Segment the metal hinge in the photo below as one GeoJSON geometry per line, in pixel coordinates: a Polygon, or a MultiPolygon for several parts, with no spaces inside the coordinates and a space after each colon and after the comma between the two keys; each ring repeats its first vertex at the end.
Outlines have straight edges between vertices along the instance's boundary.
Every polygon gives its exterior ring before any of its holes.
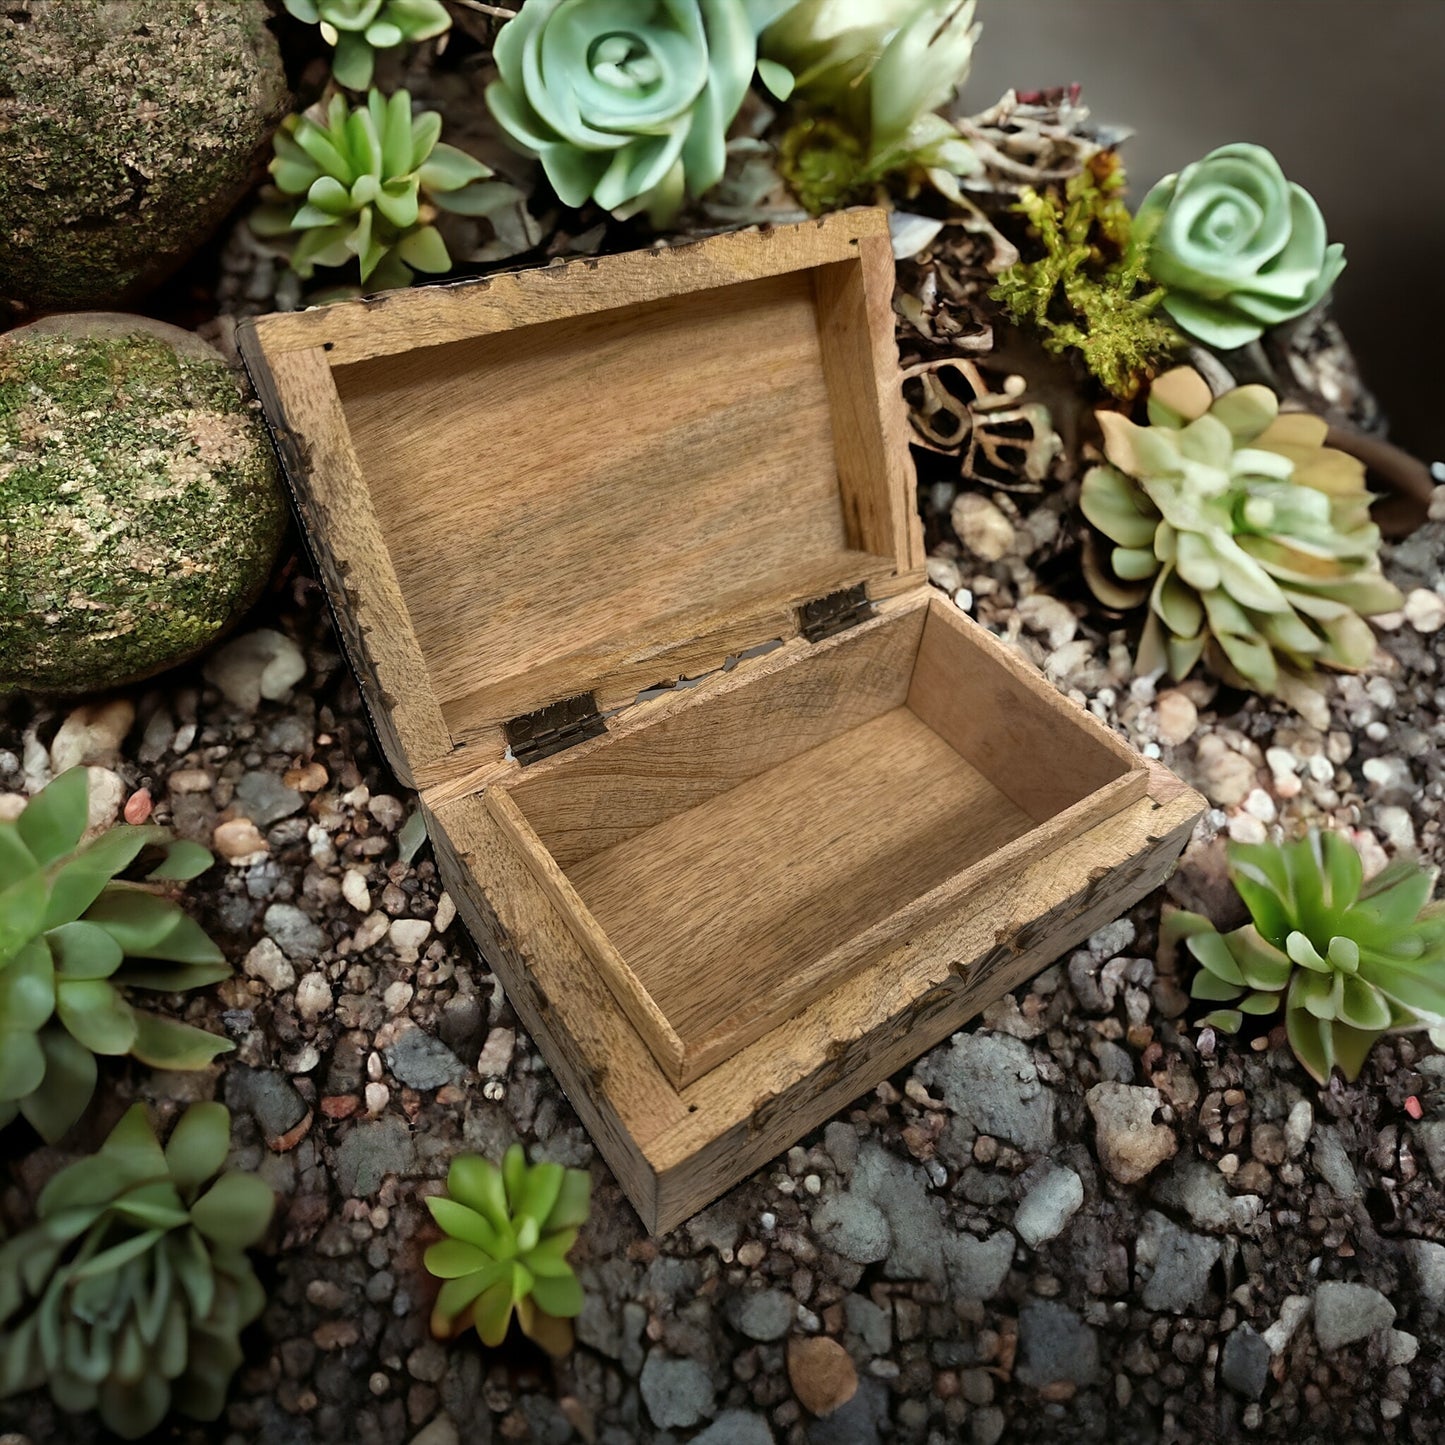
{"type": "Polygon", "coordinates": [[[866,620],[872,613],[874,605],[867,596],[866,583],[860,582],[854,586],[836,591],[803,604],[798,611],[800,634],[812,644],[848,629],[866,620]]]}
{"type": "Polygon", "coordinates": [[[585,741],[606,734],[607,728],[598,708],[595,694],[590,692],[562,700],[511,720],[505,726],[505,733],[514,758],[524,767],[585,741]]]}

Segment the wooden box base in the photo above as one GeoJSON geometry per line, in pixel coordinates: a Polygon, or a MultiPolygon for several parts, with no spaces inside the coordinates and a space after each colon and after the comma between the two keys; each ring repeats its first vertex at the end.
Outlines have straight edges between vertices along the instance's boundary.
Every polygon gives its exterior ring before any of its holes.
{"type": "Polygon", "coordinates": [[[685,1220],[849,1102],[910,1061],[1159,885],[1170,871],[1204,805],[1202,798],[1162,768],[1150,766],[1147,794],[1014,873],[985,884],[958,910],[899,945],[885,958],[832,989],[797,1015],[733,1054],[697,1082],[679,1089],[669,1081],[513,838],[479,793],[430,804],[427,813],[445,883],[518,1011],[647,1227],[661,1233],[685,1220]]]}

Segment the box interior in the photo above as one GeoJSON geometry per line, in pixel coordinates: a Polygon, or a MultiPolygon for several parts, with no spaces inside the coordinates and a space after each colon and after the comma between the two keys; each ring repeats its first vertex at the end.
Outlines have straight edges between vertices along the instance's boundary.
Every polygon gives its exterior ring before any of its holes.
{"type": "Polygon", "coordinates": [[[935,598],[834,640],[797,664],[738,685],[656,723],[531,772],[507,787],[511,799],[595,922],[682,1044],[681,1078],[694,1077],[786,1015],[800,997],[867,961],[867,942],[907,910],[930,893],[1131,770],[1129,756],[1043,700],[974,638],[945,602],[935,598]]]}
{"type": "Polygon", "coordinates": [[[843,262],[334,366],[333,376],[354,449],[445,721],[456,739],[589,687],[618,651],[634,656],[707,632],[717,617],[778,608],[899,570],[889,475],[837,458],[873,455],[850,434],[866,411],[855,388],[873,377],[863,286],[846,284],[857,263],[843,262]]]}

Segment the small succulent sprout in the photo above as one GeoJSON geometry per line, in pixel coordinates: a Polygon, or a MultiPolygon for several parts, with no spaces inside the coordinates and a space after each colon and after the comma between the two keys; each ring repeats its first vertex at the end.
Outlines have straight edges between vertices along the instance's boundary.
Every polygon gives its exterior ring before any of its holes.
{"type": "Polygon", "coordinates": [[[339,95],[299,116],[288,117],[276,134],[267,202],[250,217],[257,235],[277,238],[299,233],[288,258],[294,272],[309,279],[316,266],[337,267],[358,261],[360,280],[374,290],[410,285],[414,272],[441,273],[451,269],[452,261],[436,222],[438,210],[483,217],[511,202],[517,191],[506,183],[489,181],[491,170],[458,148],[439,142],[442,123],[435,111],[412,114],[410,95],[400,90],[388,98],[372,89],[365,104],[353,108],[339,95]]]}
{"type": "Polygon", "coordinates": [[[192,879],[212,864],[210,852],[155,825],[114,827],[87,841],[89,775],[80,766],[63,773],[33,797],[16,820],[0,822],[0,1126],[22,1115],[51,1143],[72,1126],[91,1100],[97,1077],[96,1055],[129,1055],[157,1069],[201,1069],[233,1044],[208,1032],[134,1006],[130,996],[136,989],[168,994],[211,985],[232,973],[218,948],[192,919],[151,885],[192,879]],[[142,884],[118,880],[146,849],[165,850],[142,884]]]}
{"type": "Polygon", "coordinates": [[[1140,426],[1116,412],[1099,412],[1107,463],[1089,470],[1082,484],[1081,509],[1108,546],[1091,542],[1085,553],[1085,574],[1095,595],[1107,606],[1124,609],[1148,603],[1148,616],[1135,665],[1140,674],[1163,670],[1182,679],[1202,657],[1226,682],[1283,698],[1315,723],[1328,713],[1310,676],[1317,665],[1355,671],[1367,663],[1376,643],[1364,617],[1399,609],[1400,592],[1382,576],[1378,558],[1380,531],[1370,520],[1363,464],[1326,444],[1327,424],[1304,413],[1280,414],[1276,394],[1261,385],[1242,386],[1216,399],[1198,372],[1180,367],[1155,381],[1148,399],[1149,426],[1140,426]]]}
{"type": "Polygon", "coordinates": [[[231,1377],[243,1359],[238,1334],[262,1312],[265,1296],[245,1252],[265,1235],[274,1209],[272,1190],[255,1174],[222,1173],[230,1142],[230,1115],[221,1103],[196,1103],[184,1111],[163,1149],[141,1104],[124,1114],[100,1150],[58,1172],[40,1193],[35,1224],[0,1247],[0,1398],[45,1385],[59,1409],[71,1412],[97,1410],[106,1427],[128,1440],[149,1436],[172,1408],[196,1420],[212,1421],[220,1416],[231,1377]]]}
{"type": "Polygon", "coordinates": [[[977,174],[983,166],[969,143],[938,110],[952,100],[967,79],[980,27],[974,22],[975,0],[804,0],[791,6],[764,31],[760,47],[767,62],[787,79],[770,82],[775,92],[793,99],[796,117],[780,143],[781,167],[799,201],[816,214],[869,196],[887,178],[921,176],[954,201],[962,199],[958,179],[977,174]]]}
{"type": "Polygon", "coordinates": [[[573,1340],[569,1321],[582,1310],[582,1289],[566,1258],[589,1214],[590,1178],[586,1172],[551,1163],[527,1164],[521,1145],[512,1145],[500,1167],[476,1155],[458,1155],[449,1168],[446,1195],[427,1198],[427,1206],[447,1238],[429,1247],[424,1258],[428,1271],[443,1280],[431,1318],[432,1333],[439,1338],[454,1338],[473,1326],[486,1346],[501,1345],[514,1313],[523,1332],[556,1356],[567,1353],[573,1340]]]}
{"type": "Polygon", "coordinates": [[[1341,833],[1312,831],[1305,839],[1286,845],[1230,845],[1230,876],[1253,922],[1223,935],[1204,916],[1180,910],[1165,920],[1165,942],[1183,941],[1200,966],[1191,989],[1194,998],[1221,1004],[1201,1021],[1227,1033],[1239,1030],[1247,1015],[1268,1016],[1284,1005],[1287,1036],[1298,1059],[1316,1080],[1324,1084],[1334,1066],[1354,1081],[1373,1043],[1388,1029],[1436,1027],[1445,1020],[1445,903],[1430,903],[1435,875],[1408,858],[1398,859],[1366,883],[1359,854],[1341,833]]]}
{"type": "Polygon", "coordinates": [[[333,75],[338,84],[360,92],[371,86],[376,52],[436,37],[449,29],[452,19],[441,0],[284,0],[286,11],[304,23],[319,25],[324,40],[334,48],[333,75]]]}
{"type": "Polygon", "coordinates": [[[493,52],[500,78],[487,87],[486,102],[508,140],[525,154],[539,158],[549,182],[565,206],[578,207],[591,199],[623,219],[645,211],[655,227],[670,224],[688,196],[698,197],[724,176],[726,134],[744,99],[757,64],[757,36],[761,26],[786,6],[782,0],[532,0],[499,30],[493,52]]]}
{"type": "Polygon", "coordinates": [[[1288,181],[1274,156],[1262,146],[1240,143],[1222,147],[1154,186],[1139,207],[1135,224],[1148,239],[1150,272],[1166,289],[1165,308],[1183,332],[1221,351],[1235,349],[1258,339],[1265,330],[1313,309],[1327,294],[1345,266],[1343,247],[1327,243],[1326,226],[1317,203],[1299,184],[1288,181]]]}

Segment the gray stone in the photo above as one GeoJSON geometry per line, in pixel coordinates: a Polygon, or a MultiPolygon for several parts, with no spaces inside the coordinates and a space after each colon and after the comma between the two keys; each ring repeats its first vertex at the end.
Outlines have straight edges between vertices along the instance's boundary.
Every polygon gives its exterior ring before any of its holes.
{"type": "Polygon", "coordinates": [[[997,1445],[1003,1437],[1006,1426],[1006,1418],[1001,1409],[995,1406],[987,1406],[974,1412],[970,1418],[970,1439],[973,1445],[997,1445]]]}
{"type": "Polygon", "coordinates": [[[892,1323],[890,1314],[865,1296],[853,1293],[846,1296],[843,1301],[847,1332],[858,1341],[864,1352],[877,1356],[887,1355],[892,1345],[892,1323]]]}
{"type": "Polygon", "coordinates": [[[1179,1159],[1168,1174],[1153,1187],[1153,1198],[1172,1209],[1182,1209],[1196,1226],[1211,1232],[1223,1233],[1244,1231],[1251,1226],[1263,1207],[1263,1201],[1257,1194],[1232,1195],[1217,1168],[1198,1158],[1179,1159]]]}
{"type": "Polygon", "coordinates": [[[807,1437],[809,1445],[879,1445],[889,1430],[889,1402],[887,1388],[877,1379],[863,1377],[854,1396],[830,1415],[808,1422],[807,1437]]]}
{"type": "Polygon", "coordinates": [[[265,931],[290,959],[315,959],[325,952],[329,945],[329,940],[325,932],[299,907],[286,903],[274,903],[267,908],[264,917],[265,931]]]}
{"type": "Polygon", "coordinates": [[[1020,1380],[1036,1389],[1057,1382],[1069,1382],[1081,1386],[1093,1385],[1099,1376],[1099,1348],[1095,1330],[1059,1301],[1034,1298],[1027,1301],[1020,1312],[1018,1338],[1019,1360],[1015,1373],[1020,1380]]]}
{"type": "Polygon", "coordinates": [[[1210,1271],[1219,1259],[1222,1247],[1219,1240],[1184,1230],[1155,1210],[1145,1215],[1136,1246],[1136,1287],[1146,1308],[1179,1314],[1200,1312],[1207,1294],[1210,1271]]]}
{"type": "Polygon", "coordinates": [[[662,1428],[691,1427],[710,1417],[715,1409],[715,1389],[707,1370],[694,1360],[670,1358],[657,1347],[649,1352],[641,1372],[640,1385],[642,1397],[652,1422],[662,1428]]]}
{"type": "Polygon", "coordinates": [[[856,1164],[858,1154],[859,1140],[857,1131],[851,1123],[834,1120],[824,1127],[824,1147],[839,1171],[845,1174],[850,1174],[856,1164]]]}
{"type": "Polygon", "coordinates": [[[467,1069],[443,1042],[419,1028],[410,1028],[398,1036],[396,1040],[383,1051],[386,1064],[394,1076],[405,1085],[423,1091],[435,1090],[449,1083],[459,1083],[466,1077],[467,1069]]]}
{"type": "Polygon", "coordinates": [[[868,1264],[884,1259],[891,1248],[891,1235],[886,1217],[878,1206],[858,1193],[845,1191],[819,1205],[813,1216],[813,1228],[819,1242],[832,1251],[858,1264],[868,1264]]]}
{"type": "Polygon", "coordinates": [[[1233,1330],[1225,1342],[1221,1360],[1221,1375],[1226,1386],[1246,1399],[1255,1400],[1262,1394],[1268,1380],[1271,1355],[1268,1343],[1246,1322],[1233,1330]]]}
{"type": "Polygon", "coordinates": [[[728,1410],[719,1415],[710,1426],[692,1439],[691,1445],[774,1445],[774,1437],[765,1418],[742,1410],[728,1410]]]}
{"type": "Polygon", "coordinates": [[[929,1196],[922,1172],[914,1165],[895,1156],[871,1140],[862,1145],[853,1179],[853,1191],[870,1200],[885,1216],[892,1245],[884,1260],[884,1274],[891,1279],[929,1279],[941,1283],[945,1277],[944,1246],[947,1237],[939,1201],[929,1196]]]}
{"type": "Polygon", "coordinates": [[[1054,1134],[1054,1100],[1051,1091],[1042,1082],[1028,1045],[1011,1036],[964,1032],[955,1036],[947,1049],[935,1051],[921,1060],[915,1071],[920,1081],[939,1092],[965,1132],[995,1136],[1031,1153],[1042,1153],[1052,1145],[1054,1134]]]}
{"type": "Polygon", "coordinates": [[[1052,1240],[1062,1233],[1068,1222],[1084,1202],[1083,1180],[1070,1168],[1048,1164],[1032,1184],[1019,1205],[1014,1218],[1014,1227],[1020,1238],[1033,1249],[1052,1240]]]}
{"type": "Polygon", "coordinates": [[[1363,1192],[1355,1168],[1337,1129],[1328,1125],[1320,1125],[1315,1129],[1310,1148],[1315,1169],[1339,1198],[1348,1202],[1363,1199],[1363,1192]]]}
{"type": "Polygon", "coordinates": [[[224,1074],[226,1102],[232,1110],[249,1112],[256,1120],[265,1135],[275,1138],[285,1134],[303,1118],[306,1112],[305,1102],[285,1075],[271,1070],[257,1070],[235,1063],[224,1074]]]}
{"type": "Polygon", "coordinates": [[[280,820],[300,812],[305,805],[305,799],[301,793],[284,785],[274,774],[262,770],[245,774],[236,785],[235,796],[242,812],[263,829],[280,820]]]}
{"type": "Polygon", "coordinates": [[[796,1306],[792,1296],[776,1289],[763,1289],[735,1297],[729,1302],[728,1315],[733,1327],[749,1339],[760,1342],[772,1342],[787,1335],[794,1321],[796,1306]]]}
{"type": "Polygon", "coordinates": [[[335,1169],[337,1181],[344,1196],[364,1198],[374,1194],[388,1175],[405,1175],[413,1169],[415,1162],[415,1143],[408,1126],[399,1118],[390,1117],[360,1124],[350,1131],[336,1150],[335,1169]]]}
{"type": "Polygon", "coordinates": [[[1431,1306],[1438,1309],[1445,1305],[1445,1246],[1431,1241],[1412,1239],[1407,1242],[1407,1254],[1411,1262],[1419,1290],[1424,1300],[1431,1306]]]}
{"type": "Polygon", "coordinates": [[[1314,1296],[1314,1331],[1321,1349],[1328,1352],[1363,1339],[1392,1325],[1396,1316],[1395,1308],[1381,1291],[1359,1283],[1330,1281],[1319,1285],[1314,1296]]]}
{"type": "Polygon", "coordinates": [[[969,1300],[986,1300],[992,1298],[1002,1287],[1012,1263],[1015,1246],[1014,1237],[1006,1228],[982,1240],[967,1234],[953,1235],[944,1241],[945,1262],[950,1285],[956,1297],[969,1300]]]}

